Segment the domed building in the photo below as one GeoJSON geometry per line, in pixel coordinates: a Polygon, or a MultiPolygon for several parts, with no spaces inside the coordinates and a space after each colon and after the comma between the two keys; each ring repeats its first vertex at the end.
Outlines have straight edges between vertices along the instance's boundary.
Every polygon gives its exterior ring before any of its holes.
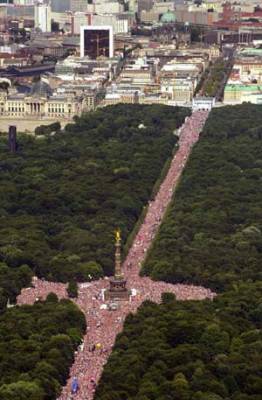
{"type": "Polygon", "coordinates": [[[163,14],[162,15],[160,19],[160,22],[164,24],[169,24],[174,23],[176,22],[176,18],[175,13],[170,10],[169,10],[163,14]]]}
{"type": "Polygon", "coordinates": [[[53,92],[52,91],[51,87],[47,83],[40,79],[40,80],[36,82],[33,84],[29,95],[33,97],[47,98],[51,96],[53,92]]]}
{"type": "Polygon", "coordinates": [[[48,119],[55,121],[69,120],[73,118],[74,115],[80,115],[83,107],[83,96],[73,92],[71,93],[60,93],[58,92],[54,93],[48,83],[41,79],[32,85],[30,92],[25,94],[16,92],[14,93],[0,93],[0,118],[4,117],[20,119],[48,119]]]}

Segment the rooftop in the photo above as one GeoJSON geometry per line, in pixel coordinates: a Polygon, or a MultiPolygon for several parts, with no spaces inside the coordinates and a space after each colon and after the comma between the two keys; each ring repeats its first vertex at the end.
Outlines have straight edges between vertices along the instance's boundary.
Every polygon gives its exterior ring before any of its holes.
{"type": "Polygon", "coordinates": [[[230,91],[262,91],[262,86],[260,86],[257,84],[240,85],[238,84],[227,84],[225,87],[225,91],[229,92],[230,91]]]}
{"type": "Polygon", "coordinates": [[[52,95],[52,90],[50,86],[45,82],[41,80],[35,82],[32,87],[30,92],[30,96],[37,97],[48,97],[52,95]]]}
{"type": "Polygon", "coordinates": [[[246,48],[242,50],[237,54],[241,56],[242,55],[246,55],[244,56],[248,55],[261,56],[262,58],[262,48],[246,48]]]}
{"type": "Polygon", "coordinates": [[[175,12],[173,12],[169,10],[168,11],[164,13],[161,17],[160,21],[163,23],[172,23],[176,21],[176,17],[174,13],[175,12]]]}

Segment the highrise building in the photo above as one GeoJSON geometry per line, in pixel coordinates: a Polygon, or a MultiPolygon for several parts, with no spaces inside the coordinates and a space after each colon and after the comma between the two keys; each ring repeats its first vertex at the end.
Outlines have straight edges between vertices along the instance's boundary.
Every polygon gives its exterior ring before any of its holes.
{"type": "Polygon", "coordinates": [[[49,4],[41,4],[39,3],[35,5],[34,10],[34,14],[35,28],[39,29],[43,32],[51,32],[51,8],[49,4]]]}
{"type": "Polygon", "coordinates": [[[131,12],[136,13],[138,10],[138,0],[129,0],[128,4],[128,8],[129,12],[131,12]]]}
{"type": "MultiPolygon", "coordinates": [[[[31,0],[13,0],[13,4],[21,6],[34,6],[36,2],[37,1],[31,0]]],[[[1,2],[1,0],[0,0],[0,4],[1,2]]]]}
{"type": "Polygon", "coordinates": [[[72,33],[77,35],[81,33],[80,32],[81,26],[91,25],[91,14],[82,12],[77,12],[72,14],[72,33]]]}
{"type": "Polygon", "coordinates": [[[87,0],[70,0],[70,11],[75,12],[86,12],[87,10],[87,0]]]}
{"type": "Polygon", "coordinates": [[[152,9],[154,2],[153,0],[138,0],[138,12],[140,15],[141,11],[150,11],[152,9]]]}
{"type": "Polygon", "coordinates": [[[128,33],[129,26],[127,18],[122,18],[120,19],[118,15],[106,14],[95,14],[92,16],[92,20],[91,25],[102,26],[112,26],[114,34],[124,33],[128,33]]]}
{"type": "Polygon", "coordinates": [[[70,11],[70,6],[71,0],[51,0],[51,8],[52,12],[57,12],[57,13],[61,12],[70,11]]]}
{"type": "Polygon", "coordinates": [[[67,11],[78,12],[85,12],[87,11],[87,7],[88,1],[86,0],[51,0],[51,8],[53,12],[63,12],[67,11]]]}

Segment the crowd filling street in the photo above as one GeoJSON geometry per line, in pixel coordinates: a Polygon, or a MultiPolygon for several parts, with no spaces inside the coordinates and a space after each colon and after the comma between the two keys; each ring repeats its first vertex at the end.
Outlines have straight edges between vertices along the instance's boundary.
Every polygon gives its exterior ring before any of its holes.
{"type": "MultiPolygon", "coordinates": [[[[79,284],[78,298],[74,300],[85,314],[87,323],[87,330],[84,338],[75,355],[75,361],[71,368],[68,382],[62,391],[59,400],[91,400],[94,396],[97,384],[103,371],[103,367],[106,362],[114,344],[116,336],[122,329],[125,318],[130,312],[134,313],[144,300],[149,300],[159,303],[163,292],[172,292],[178,300],[201,300],[207,298],[211,299],[216,295],[207,288],[181,284],[171,284],[153,281],[148,277],[139,277],[139,271],[157,231],[172,197],[179,178],[190,153],[192,147],[197,140],[208,115],[208,111],[195,111],[191,116],[186,118],[184,125],[179,129],[179,147],[172,161],[168,172],[154,200],[149,202],[146,216],[122,266],[124,276],[127,281],[127,287],[132,291],[128,301],[118,302],[116,307],[112,310],[104,300],[104,291],[109,285],[108,277],[101,280],[79,284]],[[76,377],[79,387],[76,393],[72,395],[71,384],[76,377]]],[[[67,297],[66,285],[44,281],[35,277],[33,281],[33,287],[24,289],[17,300],[18,304],[31,304],[40,299],[44,299],[51,292],[57,293],[58,298],[67,297]]]]}

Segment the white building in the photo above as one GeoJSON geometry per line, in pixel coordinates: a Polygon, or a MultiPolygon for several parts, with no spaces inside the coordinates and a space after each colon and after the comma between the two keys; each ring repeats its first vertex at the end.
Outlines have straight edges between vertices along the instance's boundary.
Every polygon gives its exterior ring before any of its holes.
{"type": "Polygon", "coordinates": [[[80,34],[81,26],[86,26],[91,24],[91,18],[90,14],[85,13],[81,12],[77,12],[73,14],[72,21],[72,32],[75,34],[80,34]]]}
{"type": "Polygon", "coordinates": [[[51,9],[50,5],[46,4],[41,4],[39,3],[35,5],[34,10],[34,14],[35,28],[39,29],[43,32],[51,32],[51,9]]]}
{"type": "Polygon", "coordinates": [[[13,4],[21,6],[22,5],[29,5],[27,6],[31,5],[34,5],[35,3],[35,1],[33,0],[15,0],[13,3],[13,4]]]}
{"type": "Polygon", "coordinates": [[[87,0],[70,0],[70,6],[68,11],[77,12],[86,12],[87,10],[87,0]]]}
{"type": "Polygon", "coordinates": [[[87,11],[93,13],[99,13],[97,14],[106,13],[115,14],[122,13],[124,10],[124,6],[117,1],[110,1],[104,2],[106,1],[103,1],[99,2],[93,2],[92,4],[88,4],[87,2],[87,11]]]}
{"type": "Polygon", "coordinates": [[[110,14],[94,14],[92,17],[92,25],[101,26],[112,26],[114,34],[127,33],[128,33],[129,28],[128,19],[120,19],[116,16],[118,15],[110,14]]]}
{"type": "Polygon", "coordinates": [[[98,26],[112,26],[114,34],[123,34],[128,33],[129,29],[129,23],[128,19],[121,19],[115,14],[94,14],[79,12],[73,14],[72,19],[73,30],[72,30],[74,34],[80,34],[81,26],[93,26],[91,25],[98,26]]]}

